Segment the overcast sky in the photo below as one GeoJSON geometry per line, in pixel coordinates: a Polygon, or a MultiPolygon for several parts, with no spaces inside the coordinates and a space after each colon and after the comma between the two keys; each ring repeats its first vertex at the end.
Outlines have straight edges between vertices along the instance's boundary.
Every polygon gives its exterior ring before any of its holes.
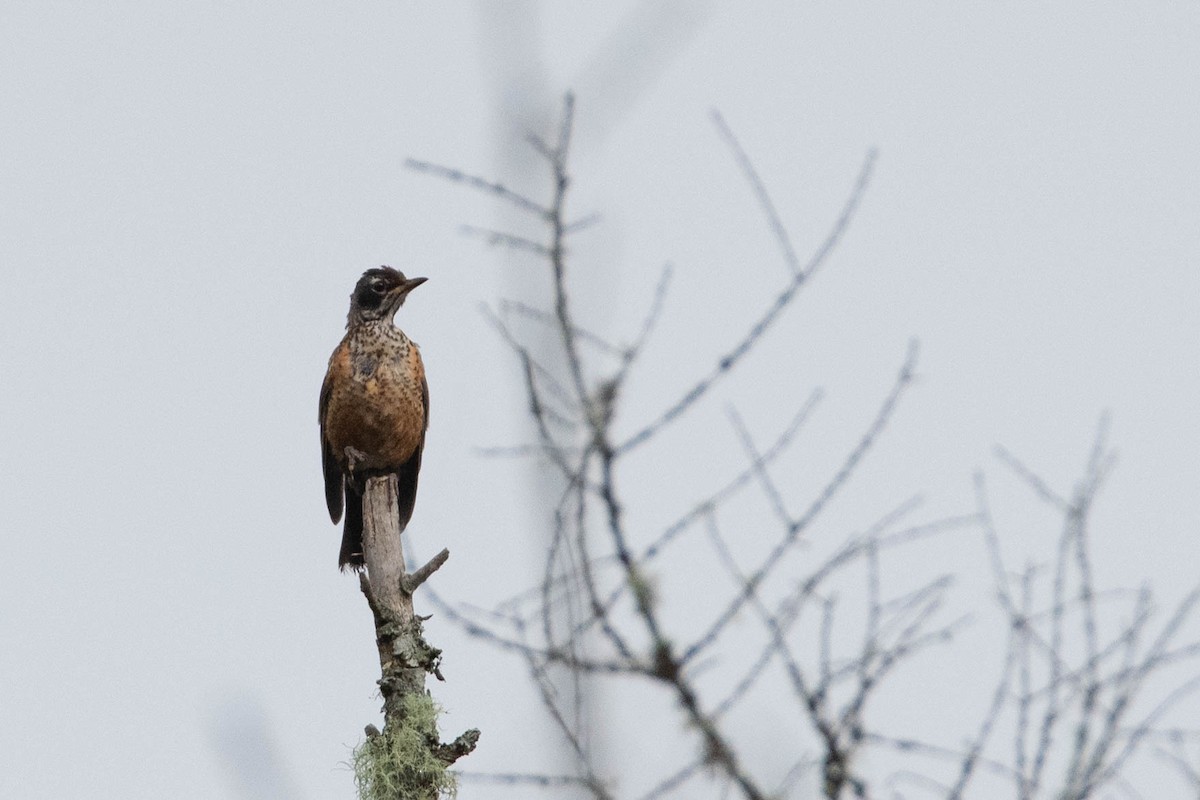
{"type": "MultiPolygon", "coordinates": [[[[931,514],[970,510],[972,477],[1001,442],[1065,492],[1079,475],[1100,416],[1107,409],[1120,462],[1096,514],[1097,573],[1107,586],[1152,582],[1167,605],[1195,582],[1200,478],[1200,7],[1193,3],[662,3],[356,3],[5,2],[0,9],[0,661],[0,797],[267,798],[235,775],[239,755],[278,766],[296,798],[352,797],[348,751],[378,712],[370,616],[353,579],[335,570],[339,535],[324,512],[316,428],[316,398],[328,355],[341,336],[350,289],[361,271],[383,262],[428,278],[397,320],[423,347],[433,412],[412,538],[421,553],[448,546],[453,557],[435,580],[442,594],[486,606],[529,585],[545,512],[529,507],[525,466],[480,456],[478,448],[522,441],[517,368],[478,310],[504,296],[540,297],[538,267],[458,234],[459,225],[505,222],[488,199],[402,168],[407,156],[441,162],[539,191],[520,148],[524,132],[547,124],[563,91],[579,94],[573,209],[603,217],[575,246],[582,319],[618,340],[631,338],[664,262],[675,265],[675,281],[646,370],[636,374],[621,425],[631,431],[709,367],[787,278],[765,221],[708,116],[719,108],[758,167],[802,253],[812,252],[836,217],[870,148],[879,149],[873,180],[849,234],[764,349],[671,441],[698,454],[659,491],[629,494],[635,521],[685,506],[740,463],[723,408],[735,402],[758,437],[771,437],[815,386],[827,391],[825,416],[793,467],[803,476],[835,463],[872,414],[914,336],[923,344],[918,381],[844,512],[846,525],[863,525],[917,491],[931,514]]],[[[445,649],[447,735],[478,725],[484,739],[464,767],[489,772],[547,767],[520,669],[434,618],[429,637],[445,649]]],[[[1047,556],[1047,540],[1028,530],[1008,539],[1014,564],[1047,556]]],[[[949,548],[948,569],[981,559],[978,542],[949,548]]],[[[491,796],[491,788],[466,785],[462,798],[491,796]]]]}

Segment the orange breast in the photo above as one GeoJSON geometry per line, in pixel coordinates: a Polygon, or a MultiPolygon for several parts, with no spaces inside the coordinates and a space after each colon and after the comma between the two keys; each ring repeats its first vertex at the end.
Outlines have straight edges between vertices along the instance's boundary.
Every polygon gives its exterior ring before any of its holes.
{"type": "Polygon", "coordinates": [[[365,461],[357,466],[361,469],[396,469],[409,459],[423,440],[426,426],[425,408],[422,398],[423,365],[415,345],[405,342],[403,347],[367,348],[342,345],[330,361],[330,392],[324,418],[325,433],[335,457],[345,469],[347,460],[345,449],[350,446],[364,455],[365,461]]]}

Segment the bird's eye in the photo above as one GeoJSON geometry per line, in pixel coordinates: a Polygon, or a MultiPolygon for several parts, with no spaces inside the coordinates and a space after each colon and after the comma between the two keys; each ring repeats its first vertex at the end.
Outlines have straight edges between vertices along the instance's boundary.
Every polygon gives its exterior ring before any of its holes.
{"type": "Polygon", "coordinates": [[[382,282],[374,282],[371,286],[372,291],[376,293],[381,295],[386,293],[386,285],[382,282]]]}

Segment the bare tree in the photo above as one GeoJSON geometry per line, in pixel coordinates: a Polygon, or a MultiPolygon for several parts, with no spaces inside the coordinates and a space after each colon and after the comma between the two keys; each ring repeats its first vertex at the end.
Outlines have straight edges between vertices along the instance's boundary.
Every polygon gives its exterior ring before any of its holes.
{"type": "MultiPolygon", "coordinates": [[[[714,122],[754,193],[789,272],[773,299],[711,366],[655,412],[621,403],[670,288],[671,269],[665,268],[632,344],[619,344],[579,323],[570,290],[568,241],[595,218],[568,214],[573,103],[568,96],[554,141],[529,140],[550,174],[550,197],[542,202],[487,179],[428,162],[408,161],[409,167],[492,195],[545,228],[544,237],[467,227],[496,245],[532,254],[548,266],[552,308],[506,300],[489,313],[496,330],[513,351],[537,441],[509,452],[542,458],[556,470],[561,486],[554,507],[545,511],[553,529],[540,578],[530,589],[487,613],[429,594],[442,612],[465,629],[523,660],[548,715],[575,758],[571,774],[466,774],[470,779],[543,787],[596,798],[694,796],[700,787],[753,800],[791,795],[805,781],[827,798],[877,797],[885,784],[895,796],[963,797],[983,770],[1006,781],[1015,796],[1086,798],[1118,780],[1133,753],[1160,735],[1164,711],[1200,680],[1187,678],[1147,712],[1135,703],[1151,678],[1198,655],[1197,645],[1176,643],[1198,597],[1191,594],[1154,633],[1149,590],[1137,593],[1129,622],[1112,637],[1102,636],[1098,620],[1114,597],[1094,587],[1087,535],[1088,514],[1110,463],[1101,435],[1083,481],[1069,501],[1057,495],[1006,452],[1000,455],[1065,521],[1052,569],[1049,603],[1038,603],[1042,572],[1032,565],[1014,576],[1007,570],[980,477],[977,508],[958,516],[914,522],[920,499],[908,499],[840,540],[816,542],[818,524],[884,432],[915,374],[919,346],[909,342],[891,386],[832,474],[807,497],[794,497],[774,477],[775,464],[813,416],[823,397],[815,390],[768,444],[757,443],[736,409],[728,411],[746,461],[719,489],[697,500],[661,530],[649,532],[630,523],[621,475],[629,457],[655,447],[755,350],[827,261],[851,222],[871,177],[876,154],[868,153],[837,220],[811,257],[801,258],[750,159],[719,114],[714,122]],[[942,575],[888,592],[883,575],[893,552],[954,531],[981,531],[989,544],[999,600],[1010,626],[1006,657],[987,714],[966,744],[928,742],[876,729],[867,712],[900,667],[931,646],[948,642],[968,619],[946,607],[951,576],[942,575]],[[605,772],[592,735],[601,710],[584,703],[591,686],[610,681],[641,682],[673,700],[685,725],[691,754],[677,763],[654,762],[661,774],[640,788],[605,772]],[[813,746],[777,746],[764,758],[759,744],[733,721],[755,691],[772,691],[792,705],[813,746]],[[750,558],[744,545],[750,532],[730,525],[726,509],[757,488],[774,521],[770,548],[750,558]],[[666,574],[690,596],[726,598],[711,608],[696,605],[685,624],[666,611],[658,579],[666,574]],[[859,756],[868,748],[897,750],[912,757],[913,769],[881,777],[868,775],[859,756]],[[709,574],[683,575],[675,566],[681,547],[703,548],[724,574],[722,590],[709,574]],[[558,348],[548,364],[525,332],[540,341],[550,332],[558,348]],[[996,747],[998,730],[1012,730],[1015,744],[1005,752],[996,747]],[[639,420],[618,433],[617,415],[639,420]],[[851,585],[858,602],[839,600],[851,585]],[[1072,627],[1083,637],[1078,658],[1072,627]],[[784,759],[782,770],[760,766],[784,759]]],[[[680,455],[657,453],[664,464],[680,455]]]]}

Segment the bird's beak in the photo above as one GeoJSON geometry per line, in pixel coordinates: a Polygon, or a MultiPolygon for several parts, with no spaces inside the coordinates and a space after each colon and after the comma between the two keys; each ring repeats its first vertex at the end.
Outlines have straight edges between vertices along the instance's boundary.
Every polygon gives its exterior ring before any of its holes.
{"type": "Polygon", "coordinates": [[[426,277],[416,277],[407,280],[398,287],[400,296],[406,296],[414,289],[428,280],[426,277]]]}

